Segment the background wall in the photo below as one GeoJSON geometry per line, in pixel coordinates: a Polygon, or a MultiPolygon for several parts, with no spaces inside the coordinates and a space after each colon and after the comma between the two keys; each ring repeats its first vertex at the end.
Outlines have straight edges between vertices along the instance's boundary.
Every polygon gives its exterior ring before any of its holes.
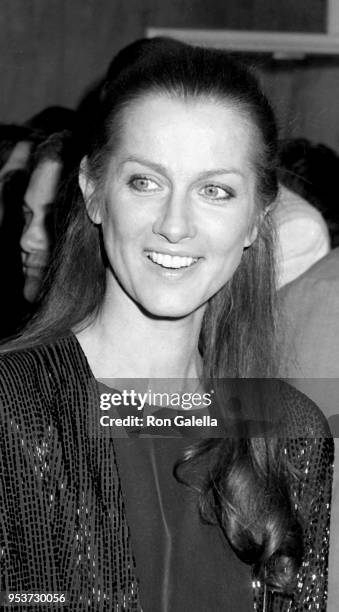
{"type": "MultiPolygon", "coordinates": [[[[21,122],[48,105],[58,104],[75,107],[84,93],[104,72],[113,54],[120,48],[143,34],[147,26],[286,30],[303,31],[325,31],[326,17],[326,0],[178,0],[0,0],[0,71],[1,77],[0,122],[21,122]]],[[[339,148],[339,62],[327,61],[266,65],[263,70],[264,82],[278,111],[283,135],[303,135],[339,148]]]]}
{"type": "Polygon", "coordinates": [[[280,127],[281,137],[306,137],[315,142],[321,142],[330,146],[339,152],[339,59],[318,59],[314,58],[290,62],[277,62],[265,65],[260,71],[264,88],[276,111],[280,127]]]}

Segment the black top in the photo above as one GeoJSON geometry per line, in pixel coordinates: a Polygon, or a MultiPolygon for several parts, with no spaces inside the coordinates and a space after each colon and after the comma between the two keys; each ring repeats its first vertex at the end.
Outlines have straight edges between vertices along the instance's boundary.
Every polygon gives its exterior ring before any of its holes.
{"type": "MultiPolygon", "coordinates": [[[[2,356],[0,375],[0,399],[2,406],[1,458],[2,468],[0,543],[2,591],[29,592],[33,589],[41,592],[68,593],[67,610],[142,610],[146,612],[246,612],[262,609],[263,586],[252,582],[251,568],[240,561],[217,526],[203,524],[198,514],[196,493],[177,482],[173,475],[173,465],[191,441],[183,438],[105,438],[93,434],[99,406],[99,388],[75,335],[69,335],[49,344],[2,356]]],[[[325,610],[333,445],[325,419],[311,401],[288,385],[283,385],[279,401],[286,416],[286,455],[295,468],[295,477],[291,483],[291,492],[303,520],[305,555],[293,601],[278,595],[266,596],[267,610],[279,611],[325,610]]]]}

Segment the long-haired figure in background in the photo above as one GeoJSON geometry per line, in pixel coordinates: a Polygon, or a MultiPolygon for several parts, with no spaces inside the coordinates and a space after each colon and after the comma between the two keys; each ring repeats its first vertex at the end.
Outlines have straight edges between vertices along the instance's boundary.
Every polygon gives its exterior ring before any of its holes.
{"type": "MultiPolygon", "coordinates": [[[[69,177],[74,169],[74,165],[79,162],[79,154],[71,132],[64,130],[50,135],[37,146],[31,161],[31,176],[23,197],[23,214],[25,223],[20,238],[20,243],[24,280],[23,294],[28,303],[37,302],[42,288],[55,245],[59,237],[59,227],[62,223],[60,209],[65,200],[63,195],[68,183],[69,177]]],[[[63,215],[67,218],[67,213],[64,204],[63,209],[63,215]]]]}
{"type": "Polygon", "coordinates": [[[65,592],[68,610],[133,610],[182,612],[325,609],[333,443],[323,415],[306,397],[281,382],[270,382],[277,361],[274,266],[270,206],[277,194],[277,132],[273,114],[253,75],[222,51],[192,47],[166,38],[135,42],[113,60],[102,88],[95,127],[80,167],[67,231],[54,268],[53,284],[37,316],[1,360],[3,506],[1,549],[4,566],[2,590],[65,592]],[[180,406],[153,404],[153,392],[170,390],[177,380],[180,397],[194,386],[193,399],[210,397],[208,403],[193,403],[184,414],[188,421],[210,423],[195,440],[186,440],[180,406]],[[148,402],[142,393],[132,416],[129,405],[121,406],[126,378],[136,385],[146,379],[148,402]]]}
{"type": "Polygon", "coordinates": [[[17,331],[25,310],[25,303],[22,296],[22,290],[23,280],[19,244],[20,235],[22,227],[22,199],[29,180],[29,164],[34,149],[39,140],[39,134],[27,126],[11,125],[0,125],[0,282],[2,294],[0,308],[0,338],[8,337],[17,331]]]}

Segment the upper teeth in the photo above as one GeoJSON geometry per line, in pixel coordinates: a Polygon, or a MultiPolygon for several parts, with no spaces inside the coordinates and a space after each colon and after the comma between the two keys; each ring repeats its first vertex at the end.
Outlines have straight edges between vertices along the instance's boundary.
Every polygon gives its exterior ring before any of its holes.
{"type": "Polygon", "coordinates": [[[184,257],[176,255],[177,256],[172,256],[168,254],[164,254],[155,252],[150,252],[148,255],[150,259],[154,262],[167,268],[176,268],[187,267],[198,261],[198,258],[188,257],[184,257]]]}

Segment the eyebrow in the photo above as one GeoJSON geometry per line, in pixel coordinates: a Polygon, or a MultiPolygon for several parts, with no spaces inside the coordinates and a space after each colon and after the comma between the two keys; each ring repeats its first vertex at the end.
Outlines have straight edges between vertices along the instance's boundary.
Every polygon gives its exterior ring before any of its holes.
{"type": "MultiPolygon", "coordinates": [[[[129,162],[135,162],[141,165],[146,166],[162,174],[167,176],[167,169],[161,164],[146,159],[131,155],[127,157],[119,164],[118,169],[120,171],[123,165],[129,162]]],[[[235,174],[243,178],[244,178],[244,174],[239,169],[235,168],[215,168],[217,169],[203,171],[198,174],[197,179],[198,180],[215,176],[215,175],[230,174],[235,174]]]]}

